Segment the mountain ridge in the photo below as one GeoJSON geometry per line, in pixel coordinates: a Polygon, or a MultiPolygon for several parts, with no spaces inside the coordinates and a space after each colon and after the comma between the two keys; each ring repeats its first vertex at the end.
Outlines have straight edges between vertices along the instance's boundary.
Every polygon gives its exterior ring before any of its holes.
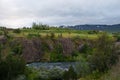
{"type": "Polygon", "coordinates": [[[108,24],[83,24],[85,25],[81,25],[67,26],[59,26],[62,28],[66,28],[80,30],[98,30],[105,31],[116,32],[120,32],[120,24],[106,25],[108,24]]]}

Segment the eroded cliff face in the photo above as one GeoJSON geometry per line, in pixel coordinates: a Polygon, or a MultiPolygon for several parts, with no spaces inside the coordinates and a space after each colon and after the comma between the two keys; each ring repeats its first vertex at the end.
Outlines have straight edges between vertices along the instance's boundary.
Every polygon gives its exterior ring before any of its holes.
{"type": "Polygon", "coordinates": [[[40,61],[41,59],[42,53],[43,55],[41,48],[41,41],[37,39],[31,39],[33,40],[24,39],[26,40],[22,40],[22,45],[23,47],[21,56],[28,62],[40,61]]]}
{"type": "Polygon", "coordinates": [[[45,59],[43,57],[46,52],[46,49],[48,54],[49,54],[54,51],[55,47],[59,44],[61,44],[62,49],[63,49],[61,54],[65,56],[69,56],[73,54],[73,52],[75,49],[74,44],[71,39],[67,38],[63,38],[54,40],[50,40],[50,39],[47,40],[36,38],[32,39],[28,40],[30,39],[21,39],[21,43],[23,47],[22,51],[22,55],[21,55],[27,62],[31,62],[42,61],[45,59]]]}
{"type": "Polygon", "coordinates": [[[62,45],[63,50],[63,54],[67,56],[71,55],[74,49],[74,44],[70,38],[63,38],[58,40],[62,45]]]}
{"type": "MultiPolygon", "coordinates": [[[[12,54],[16,56],[17,55],[21,56],[27,63],[41,61],[47,61],[51,60],[49,58],[51,53],[55,53],[57,49],[58,50],[58,52],[60,47],[61,51],[56,54],[62,54],[64,56],[68,57],[74,55],[75,52],[73,51],[80,51],[82,48],[84,44],[84,41],[82,40],[76,39],[78,40],[74,40],[70,38],[64,38],[50,39],[46,38],[48,39],[42,38],[34,38],[30,39],[26,38],[17,38],[7,39],[7,38],[3,36],[1,37],[0,38],[0,44],[2,45],[1,52],[3,56],[8,56],[6,55],[12,54]]],[[[119,42],[120,43],[119,41],[118,43],[117,41],[116,46],[120,46],[119,42]]],[[[89,43],[91,43],[91,42],[86,41],[89,43]]],[[[92,46],[94,44],[90,45],[92,46]]]]}
{"type": "Polygon", "coordinates": [[[54,51],[59,44],[62,46],[59,46],[63,49],[62,50],[60,54],[64,55],[65,56],[70,56],[72,55],[74,50],[76,49],[75,46],[74,42],[69,38],[62,38],[51,40],[53,39],[48,39],[34,38],[30,39],[26,38],[13,38],[15,39],[8,40],[5,38],[0,38],[0,43],[4,43],[6,45],[3,50],[3,54],[6,54],[7,52],[9,53],[13,53],[15,55],[20,55],[27,63],[39,61],[44,61],[44,54],[47,54],[45,53],[49,54],[53,52],[54,52],[54,51]],[[18,51],[19,53],[19,54],[17,53],[18,51]],[[20,50],[21,50],[21,54],[20,51],[20,50]],[[19,47],[20,45],[21,47],[19,47]],[[20,48],[22,49],[18,49],[20,48]]]}
{"type": "Polygon", "coordinates": [[[5,44],[7,42],[7,38],[6,37],[2,35],[1,37],[0,35],[0,44],[5,44]]]}

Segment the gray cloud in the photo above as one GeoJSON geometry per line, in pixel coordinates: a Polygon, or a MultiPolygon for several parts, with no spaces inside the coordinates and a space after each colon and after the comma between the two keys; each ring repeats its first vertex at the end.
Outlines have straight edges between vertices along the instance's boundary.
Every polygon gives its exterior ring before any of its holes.
{"type": "Polygon", "coordinates": [[[111,24],[120,23],[120,0],[83,0],[0,0],[0,25],[6,26],[9,27],[17,27],[30,26],[32,22],[40,22],[45,24],[54,25],[67,25],[84,24],[111,24]]]}

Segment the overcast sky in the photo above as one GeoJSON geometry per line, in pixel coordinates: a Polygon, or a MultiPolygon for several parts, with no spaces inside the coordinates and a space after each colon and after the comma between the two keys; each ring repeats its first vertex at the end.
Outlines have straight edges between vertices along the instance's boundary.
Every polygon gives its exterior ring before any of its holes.
{"type": "Polygon", "coordinates": [[[115,24],[120,23],[120,0],[0,0],[0,25],[3,26],[17,28],[15,27],[31,26],[32,22],[43,23],[43,24],[54,25],[69,25],[86,24],[115,24]]]}

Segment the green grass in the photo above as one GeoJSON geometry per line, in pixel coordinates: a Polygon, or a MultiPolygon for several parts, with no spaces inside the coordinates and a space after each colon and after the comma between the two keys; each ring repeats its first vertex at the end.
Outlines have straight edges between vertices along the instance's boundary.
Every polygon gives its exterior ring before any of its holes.
{"type": "MultiPolygon", "coordinates": [[[[95,39],[103,32],[101,32],[97,34],[88,34],[89,31],[87,30],[73,30],[61,29],[55,30],[57,29],[53,30],[55,29],[51,30],[41,30],[27,29],[21,29],[21,33],[16,34],[18,33],[13,33],[13,31],[9,31],[9,34],[15,37],[27,37],[29,33],[30,34],[38,34],[42,37],[46,37],[48,34],[50,37],[51,33],[55,33],[54,34],[56,38],[60,35],[62,34],[62,37],[66,38],[70,38],[79,37],[83,39],[83,38],[88,39],[95,39]]],[[[111,36],[113,35],[109,33],[110,37],[111,36]]]]}

